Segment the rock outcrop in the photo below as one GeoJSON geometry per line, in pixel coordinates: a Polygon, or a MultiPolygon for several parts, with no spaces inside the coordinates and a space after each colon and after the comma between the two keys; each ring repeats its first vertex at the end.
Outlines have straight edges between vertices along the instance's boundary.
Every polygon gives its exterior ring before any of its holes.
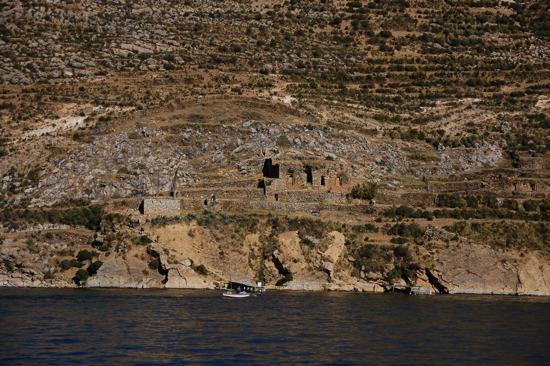
{"type": "Polygon", "coordinates": [[[149,254],[158,259],[160,263],[160,272],[165,274],[166,276],[165,288],[192,288],[199,289],[210,288],[213,286],[208,283],[198,274],[188,265],[180,263],[170,264],[168,260],[168,256],[164,253],[162,249],[155,245],[150,245],[147,249],[149,254]]]}
{"type": "Polygon", "coordinates": [[[159,288],[163,287],[162,281],[163,277],[159,274],[148,269],[147,265],[143,262],[135,258],[126,258],[128,259],[117,258],[117,259],[104,263],[97,273],[86,281],[85,287],[105,287],[128,288],[159,288]]]}
{"type": "Polygon", "coordinates": [[[424,286],[428,281],[432,285],[435,291],[454,294],[459,293],[492,294],[523,295],[541,295],[546,296],[550,295],[550,265],[542,259],[540,254],[536,252],[527,253],[523,256],[516,252],[503,252],[483,245],[464,245],[460,244],[440,251],[436,256],[436,267],[432,270],[426,270],[426,276],[422,277],[424,286]]]}

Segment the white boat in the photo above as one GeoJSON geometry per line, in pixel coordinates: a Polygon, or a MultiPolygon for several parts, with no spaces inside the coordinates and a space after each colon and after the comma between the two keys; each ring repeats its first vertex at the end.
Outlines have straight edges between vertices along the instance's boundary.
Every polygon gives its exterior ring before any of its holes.
{"type": "Polygon", "coordinates": [[[223,295],[224,298],[245,298],[249,297],[250,294],[246,292],[242,292],[236,293],[230,290],[223,293],[223,295]]]}

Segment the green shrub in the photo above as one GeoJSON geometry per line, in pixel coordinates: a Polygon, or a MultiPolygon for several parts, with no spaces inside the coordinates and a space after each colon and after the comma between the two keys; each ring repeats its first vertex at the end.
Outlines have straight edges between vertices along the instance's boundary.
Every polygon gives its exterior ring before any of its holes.
{"type": "Polygon", "coordinates": [[[350,194],[352,198],[367,199],[373,200],[377,195],[378,187],[377,183],[373,182],[368,182],[370,183],[359,185],[357,185],[353,187],[350,194]]]}
{"type": "Polygon", "coordinates": [[[150,262],[148,266],[149,266],[149,268],[153,270],[158,271],[160,264],[160,262],[158,258],[153,258],[150,262]]]}
{"type": "Polygon", "coordinates": [[[63,270],[67,270],[71,268],[71,265],[69,260],[66,259],[62,261],[59,265],[59,267],[63,270]]]}
{"type": "Polygon", "coordinates": [[[45,236],[46,236],[47,239],[53,239],[54,235],[53,233],[49,232],[47,232],[45,236]]]}
{"type": "Polygon", "coordinates": [[[517,211],[519,208],[518,202],[516,200],[506,199],[503,202],[502,207],[507,208],[505,209],[513,210],[517,211]]]}
{"type": "Polygon", "coordinates": [[[7,270],[13,271],[15,267],[15,263],[11,261],[9,261],[5,263],[7,268],[9,269],[7,270]]]}
{"type": "Polygon", "coordinates": [[[447,194],[443,193],[437,196],[438,202],[437,206],[441,207],[445,207],[458,208],[465,206],[462,199],[458,193],[451,194],[447,194]]]}
{"type": "Polygon", "coordinates": [[[80,268],[84,265],[83,264],[82,262],[77,260],[78,259],[71,259],[69,262],[70,267],[79,268],[80,268]]]}
{"type": "Polygon", "coordinates": [[[193,269],[195,272],[201,275],[207,275],[208,273],[208,271],[204,265],[200,264],[201,265],[194,266],[193,269]]]}
{"type": "Polygon", "coordinates": [[[408,239],[403,237],[395,237],[390,239],[390,242],[394,244],[403,244],[407,243],[408,239]]]}
{"type": "Polygon", "coordinates": [[[33,240],[29,238],[26,242],[25,242],[30,253],[35,254],[39,253],[40,250],[38,246],[33,240]]]}
{"type": "Polygon", "coordinates": [[[524,202],[523,201],[523,206],[526,211],[536,211],[539,205],[539,202],[535,200],[528,200],[524,202]]]}
{"type": "Polygon", "coordinates": [[[363,233],[370,232],[374,233],[378,232],[378,228],[373,224],[367,223],[369,224],[361,225],[356,225],[352,226],[352,231],[359,233],[363,233]]]}
{"type": "Polygon", "coordinates": [[[80,250],[77,255],[77,259],[82,262],[83,261],[87,260],[91,260],[93,259],[93,255],[90,251],[86,250],[80,250]]]}
{"type": "Polygon", "coordinates": [[[63,270],[67,270],[74,267],[75,268],[80,268],[83,266],[82,262],[78,261],[78,260],[73,258],[73,259],[70,260],[66,259],[62,261],[59,265],[59,267],[63,270]]]}
{"type": "Polygon", "coordinates": [[[277,281],[276,286],[281,286],[288,282],[289,282],[293,281],[293,277],[292,273],[289,273],[284,276],[284,277],[277,281]]]}
{"type": "Polygon", "coordinates": [[[76,274],[74,279],[76,283],[80,285],[81,284],[86,281],[89,277],[89,273],[85,270],[83,269],[79,269],[76,274]]]}
{"type": "Polygon", "coordinates": [[[401,278],[402,278],[403,274],[402,268],[400,267],[394,267],[386,276],[386,278],[387,282],[392,283],[396,282],[394,281],[401,278]]]}
{"type": "Polygon", "coordinates": [[[397,245],[399,246],[394,247],[393,251],[396,258],[406,258],[411,257],[409,250],[407,247],[401,245],[397,245]]]}
{"type": "Polygon", "coordinates": [[[424,234],[425,230],[418,224],[413,222],[414,223],[408,224],[404,223],[396,224],[387,231],[388,235],[398,235],[402,237],[408,237],[419,238],[424,234]]]}
{"type": "Polygon", "coordinates": [[[92,276],[100,269],[103,264],[103,262],[99,261],[95,261],[94,263],[90,264],[90,265],[87,269],[88,274],[91,276],[92,276]]]}
{"type": "Polygon", "coordinates": [[[147,245],[153,242],[153,241],[150,237],[143,235],[144,236],[140,236],[139,240],[139,244],[142,245],[147,245]]]}
{"type": "Polygon", "coordinates": [[[303,237],[305,238],[301,239],[300,243],[310,248],[314,248],[315,247],[315,243],[310,239],[306,237],[303,237]]]}

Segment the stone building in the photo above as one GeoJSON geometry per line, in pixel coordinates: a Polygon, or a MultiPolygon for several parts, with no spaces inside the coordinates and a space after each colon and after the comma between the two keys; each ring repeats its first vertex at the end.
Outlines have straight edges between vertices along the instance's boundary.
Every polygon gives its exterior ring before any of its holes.
{"type": "MultiPolygon", "coordinates": [[[[299,161],[294,160],[292,161],[279,160],[272,158],[266,159],[262,170],[263,178],[259,185],[263,185],[265,194],[270,198],[277,200],[283,195],[287,196],[286,192],[301,190],[304,188],[310,188],[316,190],[336,192],[348,192],[351,188],[351,173],[348,167],[332,161],[311,160],[299,161]]],[[[296,193],[292,196],[296,197],[296,193]]]]}
{"type": "Polygon", "coordinates": [[[174,199],[144,199],[141,204],[139,209],[142,214],[149,215],[177,215],[181,212],[181,207],[180,200],[174,199]]]}

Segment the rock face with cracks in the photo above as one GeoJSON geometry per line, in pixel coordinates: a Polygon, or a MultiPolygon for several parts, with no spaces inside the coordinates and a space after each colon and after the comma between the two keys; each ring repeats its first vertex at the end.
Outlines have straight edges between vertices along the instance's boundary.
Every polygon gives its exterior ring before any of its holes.
{"type": "Polygon", "coordinates": [[[535,252],[529,253],[522,257],[519,253],[510,252],[504,253],[500,251],[486,246],[476,245],[463,245],[440,251],[436,258],[437,264],[433,270],[427,270],[424,280],[430,282],[436,291],[447,293],[503,294],[514,295],[550,295],[550,266],[535,252]]]}
{"type": "MultiPolygon", "coordinates": [[[[273,237],[275,247],[272,252],[265,252],[266,245],[270,245],[262,233],[263,227],[256,233],[249,233],[232,243],[223,239],[225,234],[232,233],[221,228],[212,230],[199,226],[193,221],[156,229],[165,241],[151,244],[147,247],[131,253],[107,253],[99,259],[105,263],[85,282],[84,287],[151,288],[188,288],[201,289],[214,288],[231,279],[235,281],[255,282],[259,267],[267,288],[275,288],[274,284],[292,273],[292,279],[284,283],[281,288],[292,290],[311,291],[329,290],[334,291],[383,292],[380,279],[373,283],[367,283],[352,275],[353,265],[348,238],[344,232],[330,231],[320,239],[293,230],[283,231],[273,237]]],[[[522,253],[512,250],[506,251],[485,245],[458,243],[444,246],[432,251],[433,263],[416,270],[416,285],[423,286],[437,293],[500,294],[550,296],[550,266],[544,255],[536,251],[522,253]]],[[[62,271],[54,269],[55,253],[66,245],[62,243],[38,244],[31,252],[11,239],[5,241],[0,251],[0,287],[76,287],[73,278],[78,268],[62,271]]],[[[84,269],[91,263],[84,260],[84,269]]]]}
{"type": "Polygon", "coordinates": [[[189,266],[180,263],[174,264],[169,264],[168,257],[161,248],[155,245],[150,245],[148,248],[148,252],[154,257],[159,259],[160,265],[160,272],[166,274],[166,281],[164,288],[208,288],[209,284],[189,266]]]}
{"type": "Polygon", "coordinates": [[[162,275],[149,270],[146,264],[135,258],[122,259],[118,258],[102,265],[95,276],[90,277],[86,282],[85,287],[104,287],[127,288],[158,288],[162,287],[162,275]]]}

